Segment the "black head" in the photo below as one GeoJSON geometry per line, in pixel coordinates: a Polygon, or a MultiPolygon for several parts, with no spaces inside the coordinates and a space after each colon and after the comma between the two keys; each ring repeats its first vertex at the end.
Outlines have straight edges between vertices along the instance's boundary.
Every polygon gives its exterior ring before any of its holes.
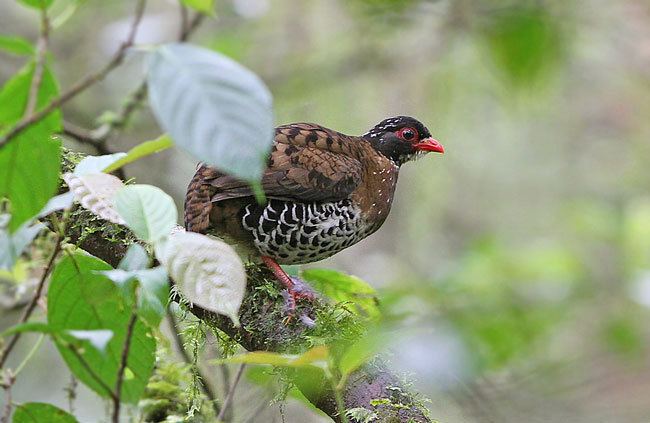
{"type": "Polygon", "coordinates": [[[419,156],[431,151],[443,153],[444,149],[440,143],[431,137],[429,130],[420,122],[412,117],[404,116],[399,116],[391,118],[385,119],[365,134],[362,136],[368,140],[377,151],[394,161],[398,166],[419,156]]]}

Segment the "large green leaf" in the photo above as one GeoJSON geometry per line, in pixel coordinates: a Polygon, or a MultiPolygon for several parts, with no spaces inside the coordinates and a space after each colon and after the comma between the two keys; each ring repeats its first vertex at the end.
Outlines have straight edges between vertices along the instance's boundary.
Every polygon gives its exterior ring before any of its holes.
{"type": "Polygon", "coordinates": [[[274,135],[271,94],[264,83],[254,73],[219,53],[186,44],[168,44],[157,49],[150,55],[148,79],[150,103],[157,120],[178,146],[193,154],[196,158],[245,180],[254,181],[260,178],[265,168],[267,155],[270,149],[274,135]]]}
{"type": "MultiPolygon", "coordinates": [[[[6,145],[0,148],[0,197],[7,197],[11,202],[12,219],[9,224],[10,230],[14,231],[23,223],[38,213],[47,202],[57,191],[59,180],[61,145],[60,141],[51,139],[51,134],[61,129],[61,112],[54,111],[37,124],[33,125],[18,135],[6,145]]],[[[0,134],[23,118],[34,68],[33,63],[21,70],[5,84],[0,92],[0,134]]],[[[46,66],[37,99],[37,107],[42,107],[58,94],[58,86],[51,72],[46,66]]]]}
{"type": "Polygon", "coordinates": [[[159,188],[149,185],[133,185],[125,187],[118,191],[114,198],[115,206],[119,214],[133,232],[140,238],[148,242],[155,242],[169,235],[172,229],[177,223],[177,210],[172,198],[159,188]]]}
{"type": "MultiPolygon", "coordinates": [[[[114,390],[122,351],[126,336],[126,331],[133,307],[118,291],[117,287],[105,276],[97,272],[109,270],[110,266],[97,258],[78,252],[64,258],[56,267],[53,273],[48,295],[48,322],[51,328],[60,332],[102,330],[110,330],[113,335],[103,353],[95,348],[86,348],[77,352],[89,366],[84,366],[68,344],[57,338],[57,347],[69,367],[76,377],[102,396],[109,396],[104,386],[114,390]],[[91,368],[104,385],[98,382],[86,368],[91,368]]],[[[139,399],[153,370],[155,358],[155,341],[148,327],[138,320],[134,326],[122,390],[122,400],[133,403],[139,399]]]]}
{"type": "Polygon", "coordinates": [[[76,423],[77,419],[73,416],[65,411],[53,405],[46,403],[31,402],[23,404],[16,408],[12,419],[13,423],[76,423]]]}

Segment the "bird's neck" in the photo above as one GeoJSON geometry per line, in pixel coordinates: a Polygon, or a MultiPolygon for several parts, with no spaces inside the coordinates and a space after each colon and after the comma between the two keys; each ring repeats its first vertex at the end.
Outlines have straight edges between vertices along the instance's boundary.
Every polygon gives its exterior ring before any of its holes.
{"type": "Polygon", "coordinates": [[[382,155],[375,152],[372,154],[364,155],[362,162],[364,171],[363,178],[363,183],[353,196],[353,201],[359,205],[364,214],[364,219],[378,228],[384,221],[387,217],[391,208],[398,176],[399,167],[394,162],[382,155]]]}

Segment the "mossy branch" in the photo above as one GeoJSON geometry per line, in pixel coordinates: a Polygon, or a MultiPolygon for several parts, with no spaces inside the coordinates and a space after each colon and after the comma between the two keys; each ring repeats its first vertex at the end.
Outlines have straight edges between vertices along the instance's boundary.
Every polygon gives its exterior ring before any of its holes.
{"type": "MultiPolygon", "coordinates": [[[[225,333],[247,350],[252,351],[261,350],[286,353],[301,353],[310,346],[310,339],[332,337],[332,341],[338,338],[353,339],[361,334],[363,324],[356,315],[342,310],[323,301],[299,302],[296,313],[316,317],[316,326],[312,328],[305,325],[297,318],[285,324],[284,300],[273,276],[266,268],[251,264],[247,270],[248,275],[247,292],[240,310],[241,327],[234,327],[230,319],[196,306],[191,306],[190,311],[207,324],[225,333]],[[332,328],[333,320],[338,327],[332,328]],[[331,318],[336,313],[336,319],[331,318]]],[[[414,423],[431,422],[425,409],[413,394],[403,387],[399,379],[379,360],[374,360],[350,376],[343,390],[343,399],[346,409],[364,408],[375,413],[377,422],[397,422],[414,423]]],[[[117,265],[131,244],[137,241],[133,234],[124,227],[101,220],[88,211],[79,208],[71,215],[68,235],[71,241],[81,248],[112,265],[117,265]]],[[[322,373],[316,372],[308,377],[303,373],[295,381],[296,385],[311,402],[337,422],[341,422],[334,394],[322,373]]],[[[63,169],[69,169],[80,159],[78,154],[65,151],[63,169]]]]}

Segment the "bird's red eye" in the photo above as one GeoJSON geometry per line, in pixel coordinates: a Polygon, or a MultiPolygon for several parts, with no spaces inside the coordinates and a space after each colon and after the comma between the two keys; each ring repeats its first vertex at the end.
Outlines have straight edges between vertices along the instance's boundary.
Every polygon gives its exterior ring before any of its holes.
{"type": "Polygon", "coordinates": [[[407,128],[403,128],[397,131],[397,133],[396,133],[398,137],[407,141],[417,141],[418,137],[418,133],[415,129],[408,127],[407,128]]]}

